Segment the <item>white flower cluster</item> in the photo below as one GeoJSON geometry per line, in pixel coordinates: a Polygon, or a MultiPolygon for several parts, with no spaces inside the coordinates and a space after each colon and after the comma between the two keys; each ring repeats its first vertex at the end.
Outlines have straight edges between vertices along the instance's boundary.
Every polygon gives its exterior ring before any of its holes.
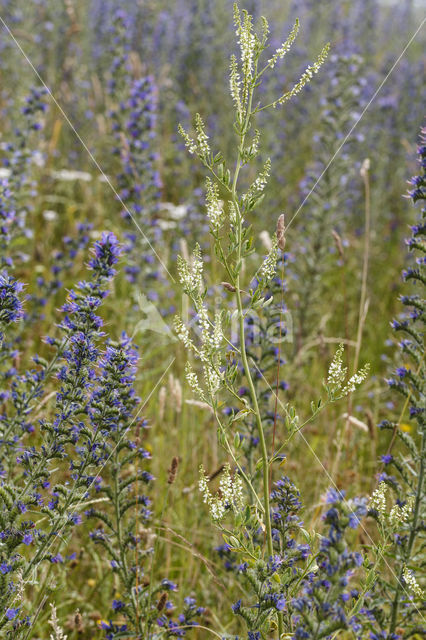
{"type": "Polygon", "coordinates": [[[192,264],[190,265],[180,256],[178,256],[177,263],[179,278],[185,292],[189,295],[199,294],[202,287],[203,279],[203,264],[200,246],[197,244],[194,250],[192,264]]]}
{"type": "Polygon", "coordinates": [[[264,165],[263,170],[259,175],[251,187],[250,191],[257,194],[262,193],[267,183],[270,173],[271,166],[271,162],[269,158],[268,158],[264,165]]]}
{"type": "Polygon", "coordinates": [[[252,157],[255,157],[258,153],[259,149],[260,137],[260,131],[256,128],[252,143],[249,150],[252,157]]]}
{"type": "Polygon", "coordinates": [[[50,604],[51,608],[51,616],[48,622],[53,629],[54,635],[50,634],[50,640],[67,640],[68,635],[65,635],[61,627],[60,627],[55,606],[52,604],[50,604]]]}
{"type": "Polygon", "coordinates": [[[369,369],[369,364],[367,364],[353,375],[351,377],[347,382],[345,386],[343,386],[347,375],[347,367],[343,366],[343,358],[344,348],[343,344],[340,344],[329,368],[327,379],[327,384],[333,394],[339,393],[340,398],[345,396],[353,392],[359,384],[361,384],[367,377],[369,369]]]}
{"type": "Polygon", "coordinates": [[[235,55],[232,55],[230,61],[230,90],[231,96],[236,107],[239,118],[242,119],[242,113],[243,113],[241,101],[241,80],[240,75],[238,69],[238,65],[237,60],[235,55]]]}
{"type": "Polygon", "coordinates": [[[210,154],[210,148],[208,142],[208,137],[205,131],[205,126],[203,120],[198,112],[195,117],[195,128],[197,133],[198,149],[199,155],[204,158],[207,158],[210,154]]]}
{"type": "Polygon", "coordinates": [[[203,391],[201,388],[197,374],[193,370],[189,362],[187,362],[185,366],[185,376],[191,390],[195,393],[205,402],[205,396],[203,391]]]}
{"type": "Polygon", "coordinates": [[[358,386],[366,379],[369,371],[369,364],[367,364],[351,377],[346,385],[343,389],[341,393],[342,396],[345,396],[353,392],[356,388],[358,386]]]}
{"type": "Polygon", "coordinates": [[[286,41],[277,49],[275,53],[268,61],[268,66],[272,69],[280,58],[281,60],[290,49],[299,32],[299,20],[297,19],[286,41]]]}
{"type": "Polygon", "coordinates": [[[243,195],[242,199],[246,206],[250,204],[254,200],[258,199],[263,192],[267,183],[270,173],[271,166],[271,162],[269,158],[268,158],[265,163],[262,171],[258,175],[256,179],[252,184],[249,189],[247,193],[243,195]]]}
{"type": "Polygon", "coordinates": [[[236,474],[232,477],[229,464],[226,464],[220,478],[219,485],[219,490],[216,495],[212,495],[208,485],[209,480],[205,473],[204,468],[200,466],[200,472],[199,489],[203,496],[203,500],[209,507],[211,517],[216,522],[220,522],[230,510],[236,513],[242,510],[243,506],[243,485],[240,476],[236,474]]]}
{"type": "Polygon", "coordinates": [[[232,225],[234,226],[237,224],[238,218],[237,210],[234,203],[232,201],[228,201],[229,213],[229,218],[232,225]]]}
{"type": "Polygon", "coordinates": [[[405,582],[414,595],[423,600],[424,596],[423,591],[417,582],[414,573],[405,566],[403,570],[403,577],[405,582]]]}
{"type": "Polygon", "coordinates": [[[259,275],[262,280],[268,282],[275,276],[276,270],[276,266],[278,258],[278,245],[277,238],[276,234],[273,235],[271,247],[267,256],[262,264],[259,271],[259,275]]]}
{"type": "Polygon", "coordinates": [[[395,529],[399,528],[400,524],[404,523],[408,521],[412,513],[414,504],[414,497],[410,496],[407,500],[406,504],[402,507],[397,504],[393,506],[390,512],[389,518],[391,526],[395,529]]]}
{"type": "Polygon", "coordinates": [[[256,39],[253,32],[252,17],[247,11],[243,11],[243,18],[241,21],[241,16],[237,5],[235,3],[234,8],[234,22],[236,29],[236,33],[241,53],[241,60],[245,83],[252,78],[254,55],[256,43],[256,39]]]}
{"type": "Polygon", "coordinates": [[[380,482],[377,489],[373,493],[370,500],[369,505],[369,509],[377,511],[379,515],[383,517],[387,513],[386,504],[386,496],[388,487],[385,482],[380,482]]]}
{"type": "Polygon", "coordinates": [[[223,222],[224,218],[223,202],[219,198],[219,190],[217,184],[213,183],[208,177],[206,180],[206,193],[207,211],[207,215],[213,230],[217,232],[223,222]]]}
{"type": "Polygon", "coordinates": [[[186,378],[191,389],[200,397],[203,402],[208,402],[212,407],[214,397],[220,388],[223,376],[221,369],[222,347],[224,336],[222,326],[222,314],[217,311],[213,322],[209,318],[208,311],[203,298],[203,262],[200,247],[196,244],[191,265],[179,255],[178,260],[178,268],[179,278],[184,290],[191,299],[197,316],[196,320],[199,331],[200,340],[198,346],[192,340],[189,329],[178,315],[174,318],[175,329],[178,337],[189,350],[194,352],[202,364],[202,369],[207,393],[203,390],[197,375],[188,363],[186,371],[186,378]]]}
{"type": "Polygon", "coordinates": [[[199,113],[197,113],[195,117],[195,128],[197,135],[197,141],[190,137],[180,124],[178,126],[178,131],[183,138],[186,146],[190,154],[197,153],[201,159],[207,161],[210,154],[211,153],[207,135],[205,131],[205,125],[199,113]]]}
{"type": "Polygon", "coordinates": [[[178,126],[178,130],[180,134],[183,138],[185,143],[186,148],[187,147],[190,154],[194,154],[197,150],[197,145],[195,141],[190,137],[180,124],[178,126]]]}
{"type": "Polygon", "coordinates": [[[178,337],[182,342],[186,348],[190,349],[190,350],[194,348],[194,344],[190,337],[189,328],[183,323],[182,319],[178,315],[174,319],[174,325],[176,333],[178,337]]]}
{"type": "Polygon", "coordinates": [[[323,49],[319,55],[317,59],[313,65],[309,65],[296,84],[290,91],[282,95],[278,100],[273,103],[273,107],[283,104],[289,100],[295,95],[299,93],[308,82],[312,79],[313,75],[317,73],[326,59],[330,48],[329,42],[323,49]]]}
{"type": "Polygon", "coordinates": [[[346,378],[347,372],[347,367],[344,367],[342,359],[344,351],[344,347],[343,344],[340,344],[331,363],[329,368],[327,380],[327,384],[331,387],[337,389],[341,388],[346,378]]]}

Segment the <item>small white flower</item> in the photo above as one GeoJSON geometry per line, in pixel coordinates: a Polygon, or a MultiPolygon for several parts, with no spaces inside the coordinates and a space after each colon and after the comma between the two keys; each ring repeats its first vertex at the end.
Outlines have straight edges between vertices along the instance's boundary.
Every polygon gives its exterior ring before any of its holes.
{"type": "Polygon", "coordinates": [[[344,348],[343,344],[340,344],[331,363],[329,368],[327,380],[327,384],[331,387],[338,389],[342,386],[346,377],[347,372],[347,368],[343,366],[342,355],[343,357],[344,348]]]}
{"type": "Polygon", "coordinates": [[[314,64],[307,67],[307,68],[298,81],[294,87],[288,92],[284,94],[276,101],[273,104],[274,107],[281,105],[291,99],[294,95],[298,94],[319,70],[326,59],[330,48],[329,42],[322,50],[314,64]]]}
{"type": "Polygon", "coordinates": [[[194,140],[190,137],[180,124],[178,126],[178,130],[183,139],[184,139],[185,145],[187,147],[190,154],[194,154],[197,150],[197,145],[194,140]]]}
{"type": "Polygon", "coordinates": [[[386,496],[388,487],[385,482],[380,482],[379,486],[373,493],[370,500],[369,504],[369,508],[378,512],[380,516],[384,516],[387,512],[386,507],[386,496]]]}
{"type": "Polygon", "coordinates": [[[188,383],[192,391],[198,395],[202,401],[206,401],[205,396],[201,388],[197,374],[193,370],[190,364],[187,361],[185,368],[185,376],[188,383]]]}
{"type": "Polygon", "coordinates": [[[47,221],[53,221],[57,219],[58,215],[56,211],[52,210],[44,210],[42,214],[44,219],[47,221]]]}
{"type": "Polygon", "coordinates": [[[278,249],[277,238],[275,234],[272,239],[272,245],[267,256],[264,261],[259,271],[260,278],[268,282],[275,276],[276,271],[276,267],[278,256],[278,249]]]}
{"type": "Polygon", "coordinates": [[[407,500],[406,504],[402,507],[397,504],[393,506],[390,512],[389,518],[391,526],[395,529],[399,529],[400,525],[408,521],[412,513],[413,508],[414,504],[414,497],[410,496],[407,500]]]}
{"type": "Polygon", "coordinates": [[[268,61],[268,65],[273,68],[278,60],[283,58],[290,49],[294,41],[298,34],[299,28],[299,20],[297,19],[286,41],[277,49],[275,53],[268,61]]]}
{"type": "Polygon", "coordinates": [[[241,478],[238,474],[231,476],[231,470],[229,464],[226,464],[219,480],[219,492],[215,495],[211,494],[208,484],[208,478],[205,473],[203,466],[200,467],[200,472],[199,489],[203,496],[204,503],[208,505],[212,519],[217,522],[221,521],[229,511],[238,512],[243,508],[243,486],[241,478]]]}
{"type": "Polygon", "coordinates": [[[197,134],[197,140],[198,144],[197,146],[197,150],[199,154],[202,158],[207,159],[210,154],[210,148],[208,142],[208,137],[205,131],[205,126],[203,120],[198,112],[195,117],[195,127],[197,134]]]}
{"type": "Polygon", "coordinates": [[[412,592],[415,595],[420,599],[424,599],[424,594],[422,590],[417,582],[413,571],[410,570],[405,566],[403,570],[403,576],[404,580],[408,587],[412,592]]]}
{"type": "Polygon", "coordinates": [[[51,609],[51,616],[49,620],[49,625],[53,627],[54,635],[50,634],[50,640],[67,640],[68,635],[65,635],[63,631],[59,625],[59,621],[57,617],[56,609],[54,605],[50,603],[51,609]]]}
{"type": "Polygon", "coordinates": [[[353,392],[356,388],[358,386],[366,379],[370,368],[369,364],[367,364],[350,378],[347,384],[342,391],[342,396],[345,396],[353,392]]]}
{"type": "Polygon", "coordinates": [[[340,398],[345,396],[354,391],[358,385],[362,383],[367,377],[369,369],[369,364],[367,364],[353,375],[351,377],[347,382],[345,386],[343,386],[347,375],[347,367],[343,366],[343,358],[344,348],[343,344],[340,344],[329,368],[327,379],[327,384],[333,394],[339,393],[340,398]]]}
{"type": "Polygon", "coordinates": [[[191,266],[180,256],[178,256],[177,265],[180,282],[183,286],[186,293],[190,294],[199,294],[202,287],[203,264],[200,247],[197,243],[193,253],[193,258],[191,266]]]}
{"type": "Polygon", "coordinates": [[[190,337],[190,333],[188,328],[183,322],[179,316],[176,316],[174,320],[174,325],[177,336],[181,340],[185,347],[189,349],[193,349],[194,345],[190,337]]]}
{"type": "Polygon", "coordinates": [[[219,229],[222,224],[224,219],[223,202],[219,198],[219,190],[217,184],[213,183],[208,177],[206,180],[206,191],[207,215],[212,228],[216,231],[219,229]]]}

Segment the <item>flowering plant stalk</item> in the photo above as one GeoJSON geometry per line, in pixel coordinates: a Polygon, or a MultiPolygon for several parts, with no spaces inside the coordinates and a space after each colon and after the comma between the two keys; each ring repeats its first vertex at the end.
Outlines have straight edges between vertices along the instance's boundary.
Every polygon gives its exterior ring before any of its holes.
{"type": "MultiPolygon", "coordinates": [[[[237,139],[237,154],[234,170],[230,170],[221,152],[213,155],[203,120],[198,113],[195,118],[195,139],[180,127],[180,132],[190,153],[197,155],[211,176],[206,179],[206,206],[215,253],[227,279],[221,286],[234,307],[239,329],[237,344],[225,334],[233,318],[227,308],[217,309],[212,320],[209,312],[207,292],[203,279],[203,259],[200,247],[196,245],[191,264],[179,257],[178,270],[183,290],[190,298],[197,321],[198,339],[194,337],[185,323],[178,316],[175,323],[177,333],[187,348],[201,364],[203,380],[188,362],[185,374],[191,389],[213,410],[218,426],[219,441],[235,465],[235,473],[226,464],[220,480],[219,492],[214,496],[210,490],[208,477],[201,468],[200,488],[213,520],[224,535],[226,545],[244,559],[241,565],[244,572],[250,567],[254,574],[249,580],[257,598],[259,615],[243,613],[249,632],[249,638],[254,640],[264,633],[277,631],[280,638],[284,632],[284,612],[290,581],[289,562],[279,556],[274,536],[281,537],[272,524],[270,470],[273,461],[279,459],[275,454],[269,455],[264,423],[247,351],[246,318],[252,312],[260,313],[272,300],[264,295],[274,276],[279,253],[284,248],[285,238],[284,215],[280,216],[270,249],[261,266],[248,279],[245,268],[255,250],[255,238],[249,218],[262,203],[271,168],[270,159],[266,160],[254,180],[242,192],[240,183],[243,169],[249,167],[259,155],[261,133],[252,129],[256,114],[266,109],[280,106],[299,93],[324,62],[330,47],[326,45],[313,65],[308,67],[294,87],[269,104],[264,106],[257,102],[256,92],[265,73],[284,57],[297,35],[299,24],[295,24],[287,40],[262,66],[261,57],[267,47],[269,28],[266,19],[262,17],[262,28],[260,36],[254,30],[251,16],[234,5],[234,20],[240,51],[239,61],[232,55],[230,65],[230,90],[235,109],[234,129],[237,139]],[[252,418],[255,423],[261,454],[254,473],[249,475],[240,454],[241,437],[235,431],[239,423],[252,418]],[[225,420],[222,416],[223,400],[229,396],[238,403],[238,410],[230,412],[225,420]],[[244,377],[248,390],[248,394],[239,394],[237,384],[240,377],[244,377]],[[262,489],[260,497],[255,482],[256,474],[260,469],[262,474],[262,489]],[[232,513],[234,520],[234,527],[224,526],[224,519],[232,513]],[[243,489],[245,484],[252,502],[247,505],[243,489]],[[245,280],[251,282],[247,292],[245,280]]],[[[329,403],[349,393],[366,377],[367,368],[360,370],[348,382],[342,362],[343,347],[340,347],[331,366],[326,387],[329,403]]],[[[295,410],[291,409],[287,413],[290,436],[307,423],[300,425],[295,410]]],[[[301,568],[297,584],[301,584],[309,571],[309,563],[301,568]]],[[[312,408],[313,417],[324,407],[321,401],[312,408]]],[[[300,548],[298,560],[304,561],[307,554],[300,548]]],[[[292,614],[289,610],[287,630],[291,628],[292,614]]],[[[240,615],[244,610],[239,604],[234,611],[240,615]]]]}

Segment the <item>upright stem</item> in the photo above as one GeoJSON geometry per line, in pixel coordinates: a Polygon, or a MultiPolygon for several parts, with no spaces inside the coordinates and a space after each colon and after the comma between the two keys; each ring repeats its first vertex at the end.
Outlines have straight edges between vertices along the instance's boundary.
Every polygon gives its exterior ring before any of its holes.
{"type": "Polygon", "coordinates": [[[364,251],[361,290],[359,311],[357,335],[353,372],[356,373],[358,368],[360,351],[361,347],[363,330],[365,321],[366,311],[365,307],[366,303],[368,268],[369,264],[370,242],[371,213],[370,200],[370,194],[369,171],[367,161],[364,162],[362,174],[365,190],[365,210],[364,251]]]}
{"type": "MultiPolygon", "coordinates": [[[[245,341],[244,315],[241,292],[240,278],[240,266],[235,281],[236,292],[239,320],[240,346],[242,362],[249,389],[257,426],[261,448],[262,458],[264,514],[268,555],[273,556],[273,545],[270,513],[269,484],[269,463],[265,437],[262,423],[262,419],[247,356],[245,341]]],[[[237,194],[237,185],[241,165],[245,139],[249,127],[252,114],[252,103],[255,82],[249,93],[245,123],[240,135],[240,142],[232,186],[232,199],[238,218],[237,227],[238,249],[238,265],[241,261],[242,245],[243,218],[240,211],[237,194]]],[[[283,632],[283,623],[282,616],[278,615],[278,622],[279,638],[283,632]]],[[[257,78],[257,64],[256,62],[254,78],[257,78]]]]}
{"type": "Polygon", "coordinates": [[[245,346],[244,323],[244,319],[241,296],[239,285],[239,276],[236,283],[237,292],[237,300],[239,315],[240,336],[241,346],[241,353],[243,365],[249,389],[256,418],[256,422],[259,434],[262,455],[263,467],[263,480],[264,502],[264,513],[268,553],[271,557],[273,553],[272,533],[270,516],[269,493],[269,471],[268,456],[262,421],[255,390],[248,362],[245,346]]]}

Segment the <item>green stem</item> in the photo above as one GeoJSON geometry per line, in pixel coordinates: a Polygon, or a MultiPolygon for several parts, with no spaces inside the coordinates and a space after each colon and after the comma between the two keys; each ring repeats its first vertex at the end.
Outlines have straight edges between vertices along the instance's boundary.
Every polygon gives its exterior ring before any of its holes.
{"type": "MultiPolygon", "coordinates": [[[[240,281],[240,271],[238,272],[235,281],[237,304],[239,317],[240,345],[242,362],[249,389],[258,430],[263,462],[262,468],[263,476],[264,515],[265,523],[267,548],[269,557],[273,555],[273,545],[270,513],[269,461],[264,431],[255,388],[251,374],[246,351],[245,338],[244,317],[240,281]]],[[[240,135],[240,142],[232,186],[232,200],[238,216],[237,238],[238,242],[238,255],[237,268],[240,270],[241,266],[243,219],[239,206],[237,194],[237,186],[239,174],[241,167],[245,138],[249,127],[252,114],[252,105],[254,89],[257,77],[257,61],[254,76],[254,81],[250,89],[244,126],[240,135]]],[[[283,632],[283,621],[282,616],[278,615],[278,629],[280,638],[283,632]]]]}

